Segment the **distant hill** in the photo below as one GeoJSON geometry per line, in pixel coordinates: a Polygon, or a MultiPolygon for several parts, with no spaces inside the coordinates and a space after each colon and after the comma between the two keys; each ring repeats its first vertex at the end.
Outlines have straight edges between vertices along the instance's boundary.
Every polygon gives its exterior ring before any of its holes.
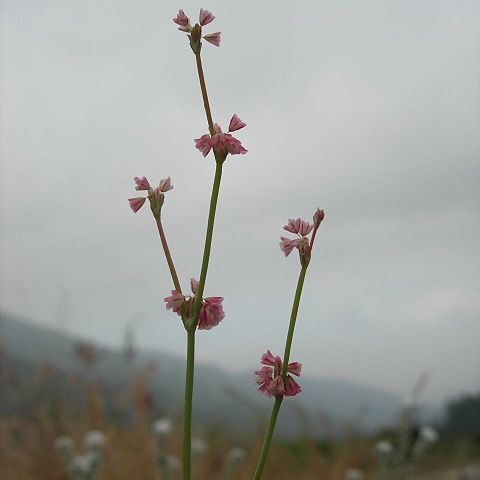
{"type": "MultiPolygon", "coordinates": [[[[389,425],[396,421],[401,405],[399,397],[387,391],[345,381],[326,379],[315,379],[302,376],[301,383],[303,390],[302,394],[285,402],[284,411],[279,420],[279,431],[284,434],[296,434],[304,427],[317,434],[330,434],[341,431],[343,426],[358,418],[360,427],[366,431],[389,425]],[[328,423],[333,431],[326,431],[328,423]]],[[[41,363],[47,362],[52,367],[57,393],[60,397],[68,382],[67,375],[85,370],[75,350],[79,345],[79,340],[67,334],[0,313],[0,347],[3,352],[3,364],[11,371],[28,381],[28,376],[33,376],[41,363]]],[[[197,424],[210,425],[220,423],[235,430],[253,430],[260,415],[267,415],[272,402],[257,393],[251,372],[236,374],[211,366],[199,364],[196,368],[195,387],[195,420],[197,424]]],[[[125,392],[133,377],[150,364],[156,366],[149,385],[156,410],[160,412],[180,412],[183,398],[184,359],[158,352],[138,351],[129,362],[121,351],[95,346],[99,357],[90,370],[90,376],[100,380],[105,389],[106,403],[114,393],[125,392]]],[[[17,401],[10,395],[1,408],[10,412],[20,409],[26,398],[17,401]]]]}

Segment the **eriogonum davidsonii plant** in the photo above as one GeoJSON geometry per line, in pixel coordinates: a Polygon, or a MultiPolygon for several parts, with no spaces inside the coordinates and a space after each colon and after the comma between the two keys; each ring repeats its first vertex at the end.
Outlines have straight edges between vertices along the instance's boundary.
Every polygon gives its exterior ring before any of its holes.
{"type": "Polygon", "coordinates": [[[202,262],[199,280],[191,278],[191,295],[183,293],[168,245],[162,223],[161,215],[166,193],[173,188],[170,177],[161,180],[158,186],[153,188],[145,177],[134,177],[136,191],[147,191],[147,196],[129,198],[130,208],[137,213],[148,199],[154,217],[156,222],[162,245],[174,286],[170,296],[165,297],[166,308],[180,317],[187,334],[187,356],[184,411],[183,461],[183,478],[187,480],[191,479],[191,454],[192,446],[191,433],[194,368],[195,334],[197,330],[209,330],[218,325],[225,315],[223,308],[223,297],[203,297],[208,268],[217,203],[222,173],[223,165],[228,155],[245,154],[247,151],[232,133],[246,126],[236,114],[232,116],[226,133],[213,121],[205,81],[201,57],[202,39],[218,47],[220,46],[220,32],[203,34],[203,27],[211,23],[216,18],[209,10],[200,9],[198,22],[193,25],[183,10],[179,10],[178,15],[172,20],[179,26],[179,30],[186,33],[192,51],[195,57],[197,70],[203,102],[207,120],[208,132],[194,140],[196,148],[206,157],[212,152],[216,165],[210,204],[202,262]]]}
{"type": "MultiPolygon", "coordinates": [[[[195,58],[202,97],[207,120],[208,131],[194,140],[195,146],[205,158],[212,154],[215,161],[215,168],[205,240],[199,280],[192,278],[190,284],[191,293],[185,294],[181,287],[163,228],[161,215],[166,193],[173,189],[170,177],[161,180],[154,189],[145,177],[135,177],[135,190],[146,192],[146,196],[130,198],[129,203],[132,210],[137,213],[148,200],[156,222],[161,242],[170,272],[174,288],[169,296],[165,297],[166,308],[180,317],[187,334],[187,351],[184,412],[183,457],[183,480],[191,480],[192,439],[191,435],[194,368],[195,336],[197,330],[209,330],[219,324],[224,318],[223,297],[204,297],[204,292],[210,256],[215,216],[223,166],[228,155],[243,155],[248,151],[232,133],[241,129],[247,125],[235,114],[231,117],[227,131],[223,132],[218,124],[213,122],[205,81],[201,57],[202,39],[219,48],[221,37],[220,32],[203,34],[203,27],[211,23],[216,17],[208,10],[200,9],[198,22],[193,25],[182,9],[172,21],[177,24],[179,30],[187,35],[188,41],[195,58]]],[[[300,376],[301,364],[297,362],[289,362],[290,351],[298,308],[305,275],[310,259],[316,232],[323,218],[323,211],[317,209],[312,225],[300,219],[292,220],[283,228],[298,237],[292,238],[282,237],[280,247],[287,257],[294,249],[298,249],[301,266],[301,270],[293,305],[283,360],[268,351],[261,358],[262,368],[256,372],[259,391],[276,399],[254,479],[260,478],[267,456],[277,416],[284,396],[294,396],[301,392],[301,388],[292,376],[300,376]]]]}
{"type": "Polygon", "coordinates": [[[291,375],[300,376],[302,364],[295,362],[289,362],[291,348],[301,295],[307,269],[311,259],[312,251],[317,231],[324,218],[324,210],[317,209],[313,216],[313,223],[311,224],[299,218],[295,219],[289,219],[288,224],[282,227],[288,232],[297,236],[293,238],[281,237],[280,247],[285,256],[290,255],[294,249],[298,250],[299,259],[301,267],[291,312],[283,359],[278,356],[274,356],[269,349],[261,358],[261,364],[265,366],[256,371],[256,382],[259,386],[258,390],[268,396],[275,398],[270,419],[265,436],[263,445],[253,479],[257,480],[261,478],[268,454],[278,414],[284,397],[295,396],[301,392],[301,387],[291,375]]]}

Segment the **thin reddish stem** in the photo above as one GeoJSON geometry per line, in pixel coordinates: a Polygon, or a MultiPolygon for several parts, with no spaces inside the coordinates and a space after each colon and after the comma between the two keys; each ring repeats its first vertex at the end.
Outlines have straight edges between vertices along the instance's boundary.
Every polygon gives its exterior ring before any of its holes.
{"type": "Polygon", "coordinates": [[[160,216],[156,220],[157,225],[162,245],[174,285],[177,292],[182,293],[180,283],[176,271],[172,257],[170,252],[165,234],[161,221],[160,216]]]}

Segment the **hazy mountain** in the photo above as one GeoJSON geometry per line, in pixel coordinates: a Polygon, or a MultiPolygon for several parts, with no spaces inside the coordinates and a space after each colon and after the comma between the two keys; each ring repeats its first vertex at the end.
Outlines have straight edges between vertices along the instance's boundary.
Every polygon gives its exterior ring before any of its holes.
{"type": "MultiPolygon", "coordinates": [[[[6,314],[0,314],[0,345],[3,351],[3,365],[26,380],[37,372],[40,364],[48,363],[52,368],[53,387],[57,396],[62,397],[62,389],[68,389],[67,376],[75,372],[100,380],[108,403],[112,397],[128,390],[131,380],[150,365],[155,367],[149,382],[149,387],[156,410],[162,412],[180,411],[183,397],[184,360],[164,353],[143,351],[136,352],[128,361],[124,352],[94,345],[97,360],[87,369],[78,354],[83,345],[85,359],[90,354],[84,343],[67,334],[18,319],[6,314]]],[[[283,403],[285,407],[279,421],[279,430],[284,433],[295,433],[301,428],[307,428],[316,433],[328,433],[328,427],[336,432],[356,419],[362,429],[372,429],[395,423],[401,404],[399,397],[387,391],[349,382],[330,379],[315,379],[302,376],[301,383],[303,390],[302,394],[283,403]]],[[[272,401],[257,394],[252,372],[234,374],[212,366],[200,365],[196,366],[195,389],[195,421],[199,424],[220,423],[227,428],[238,429],[253,429],[260,416],[267,415],[272,401]]],[[[14,400],[9,396],[8,411],[19,409],[26,398],[14,400]]]]}

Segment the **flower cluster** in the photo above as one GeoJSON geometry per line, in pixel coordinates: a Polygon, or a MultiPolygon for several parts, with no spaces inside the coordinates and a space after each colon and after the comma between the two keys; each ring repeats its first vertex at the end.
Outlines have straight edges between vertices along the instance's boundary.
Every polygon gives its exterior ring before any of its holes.
{"type": "Polygon", "coordinates": [[[231,118],[229,125],[228,133],[223,133],[220,126],[218,124],[214,124],[215,134],[211,137],[208,133],[195,140],[194,139],[196,148],[206,157],[212,148],[216,154],[222,157],[226,157],[227,154],[235,155],[248,153],[246,149],[242,146],[240,141],[231,135],[230,133],[241,129],[247,125],[235,114],[231,118]]]}
{"type": "Polygon", "coordinates": [[[297,235],[297,238],[293,239],[281,236],[280,248],[287,258],[294,248],[298,249],[301,256],[303,256],[309,253],[311,249],[317,229],[324,218],[324,211],[317,208],[317,210],[313,217],[313,225],[299,218],[295,219],[289,219],[288,224],[283,227],[286,231],[297,235]],[[309,241],[308,236],[312,231],[313,229],[313,233],[311,241],[309,241]]]}
{"type": "MultiPolygon", "coordinates": [[[[164,198],[164,193],[172,189],[171,178],[169,177],[160,181],[158,186],[154,190],[151,186],[146,177],[133,177],[136,185],[135,188],[138,192],[144,190],[148,192],[148,197],[153,208],[156,207],[160,208],[163,204],[164,198]]],[[[143,205],[147,197],[136,197],[128,199],[131,209],[136,213],[143,205]]]]}
{"type": "MultiPolygon", "coordinates": [[[[190,21],[182,9],[180,9],[177,15],[172,21],[178,25],[179,25],[178,31],[179,30],[187,33],[192,43],[192,34],[198,35],[200,38],[201,34],[201,27],[206,25],[212,22],[216,17],[210,12],[208,10],[200,9],[199,18],[199,23],[194,27],[191,26],[190,21]],[[199,30],[199,36],[196,31],[196,30],[199,30]]],[[[221,38],[221,32],[216,32],[210,34],[204,35],[202,38],[216,46],[219,47],[221,38]]]]}
{"type": "MultiPolygon", "coordinates": [[[[208,297],[202,299],[198,322],[198,329],[209,330],[218,325],[225,316],[222,303],[223,301],[223,297],[208,297]]],[[[191,288],[193,295],[186,296],[176,290],[172,290],[170,296],[164,298],[167,310],[171,310],[178,315],[188,318],[194,297],[198,290],[198,281],[192,277],[191,282],[191,288]]]]}
{"type": "MultiPolygon", "coordinates": [[[[279,356],[275,356],[268,350],[261,358],[261,364],[266,365],[254,373],[257,375],[256,382],[259,386],[258,391],[265,394],[266,396],[271,397],[275,395],[294,396],[301,392],[301,388],[291,375],[287,374],[284,381],[281,374],[282,366],[282,361],[279,356]]],[[[301,372],[302,364],[298,362],[288,363],[287,372],[294,374],[292,375],[300,376],[301,372]]]]}

